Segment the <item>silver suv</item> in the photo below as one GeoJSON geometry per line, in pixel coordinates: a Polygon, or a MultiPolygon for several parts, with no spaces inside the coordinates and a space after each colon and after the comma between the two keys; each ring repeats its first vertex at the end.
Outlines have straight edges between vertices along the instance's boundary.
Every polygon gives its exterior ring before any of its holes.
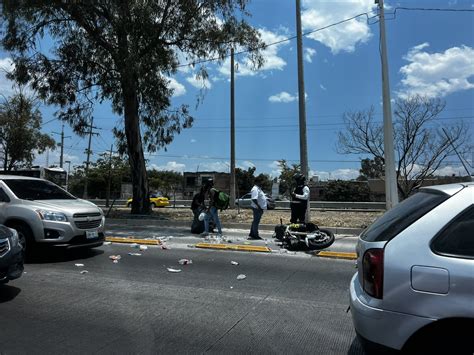
{"type": "Polygon", "coordinates": [[[424,188],[386,213],[360,235],[357,247],[358,271],[351,280],[350,289],[351,312],[356,332],[367,350],[379,353],[381,349],[401,350],[421,354],[430,353],[472,354],[474,350],[472,331],[474,327],[474,183],[462,183],[424,188]]]}
{"type": "Polygon", "coordinates": [[[20,240],[26,251],[32,251],[35,245],[52,245],[66,248],[87,247],[96,247],[102,245],[104,240],[104,228],[105,220],[102,210],[92,203],[75,197],[50,181],[28,177],[8,175],[0,175],[0,223],[17,230],[20,240]]]}

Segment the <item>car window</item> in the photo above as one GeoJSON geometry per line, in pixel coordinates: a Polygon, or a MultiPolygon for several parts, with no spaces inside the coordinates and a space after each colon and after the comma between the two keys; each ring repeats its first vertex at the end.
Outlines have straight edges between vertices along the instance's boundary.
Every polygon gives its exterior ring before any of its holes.
{"type": "Polygon", "coordinates": [[[0,188],[0,202],[10,202],[10,199],[7,194],[6,194],[2,188],[0,188]]]}
{"type": "Polygon", "coordinates": [[[452,220],[449,224],[439,235],[434,238],[431,248],[435,253],[448,256],[474,259],[474,205],[473,204],[452,220]]]}
{"type": "Polygon", "coordinates": [[[4,182],[12,191],[18,198],[28,200],[42,200],[65,199],[77,199],[75,197],[51,182],[43,180],[10,179],[4,180],[4,182]]]}
{"type": "Polygon", "coordinates": [[[427,213],[450,197],[449,195],[437,190],[423,189],[413,195],[400,203],[386,213],[378,219],[361,234],[361,239],[368,242],[383,241],[389,241],[403,230],[427,213]]]}

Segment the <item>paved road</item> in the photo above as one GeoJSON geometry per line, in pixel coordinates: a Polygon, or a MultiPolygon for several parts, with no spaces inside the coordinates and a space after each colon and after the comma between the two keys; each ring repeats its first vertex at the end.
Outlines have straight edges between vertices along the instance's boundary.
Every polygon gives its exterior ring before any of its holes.
{"type": "MultiPolygon", "coordinates": [[[[147,238],[168,238],[167,243],[173,247],[186,247],[190,244],[209,241],[197,235],[191,234],[188,227],[174,227],[140,226],[129,226],[118,223],[108,223],[106,226],[106,235],[120,237],[147,238]]],[[[248,233],[248,229],[233,229],[225,228],[223,231],[225,237],[223,241],[226,242],[230,241],[235,244],[251,243],[253,245],[265,245],[276,251],[280,251],[280,243],[276,240],[272,238],[273,231],[260,230],[260,235],[265,240],[257,241],[247,242],[248,233]]],[[[357,235],[337,234],[335,243],[329,248],[324,250],[343,252],[355,252],[355,248],[357,241],[357,235]]],[[[306,253],[306,251],[301,251],[296,254],[306,253]]]]}
{"type": "Polygon", "coordinates": [[[92,251],[42,256],[26,265],[25,274],[19,279],[5,286],[0,286],[0,317],[2,324],[0,335],[0,353],[46,353],[50,354],[101,353],[201,353],[362,354],[354,333],[350,313],[346,313],[348,302],[348,283],[355,270],[352,261],[315,258],[305,255],[298,257],[275,253],[264,254],[182,248],[167,250],[151,247],[139,256],[129,256],[128,252],[138,252],[127,245],[111,244],[92,251]],[[193,264],[181,266],[176,262],[183,257],[193,259],[193,264]],[[117,254],[123,256],[116,265],[108,257],[117,254]],[[182,272],[172,274],[166,267],[180,268],[182,272]],[[236,280],[238,274],[244,274],[248,277],[241,281],[236,280]],[[232,265],[231,261],[239,261],[239,266],[232,265]],[[74,263],[82,263],[85,267],[77,267],[74,263]]]}

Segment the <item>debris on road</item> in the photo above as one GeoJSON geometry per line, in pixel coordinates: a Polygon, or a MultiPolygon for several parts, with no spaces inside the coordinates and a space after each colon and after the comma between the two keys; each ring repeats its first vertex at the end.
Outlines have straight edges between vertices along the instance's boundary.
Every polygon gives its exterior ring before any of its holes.
{"type": "Polygon", "coordinates": [[[145,245],[140,245],[139,248],[139,250],[143,251],[148,249],[149,248],[145,245]]]}
{"type": "Polygon", "coordinates": [[[129,247],[134,248],[139,248],[139,244],[135,243],[133,243],[129,245],[131,246],[129,247]]]}
{"type": "Polygon", "coordinates": [[[106,241],[102,243],[104,244],[102,245],[110,245],[113,243],[111,242],[106,241]]]}
{"type": "Polygon", "coordinates": [[[78,263],[76,263],[75,266],[78,267],[84,267],[84,264],[78,263]]]}
{"type": "Polygon", "coordinates": [[[110,258],[109,259],[113,260],[113,263],[118,263],[121,258],[121,256],[119,255],[112,255],[108,257],[110,258]]]}
{"type": "Polygon", "coordinates": [[[251,245],[251,243],[249,242],[244,242],[245,245],[251,245]]]}
{"type": "Polygon", "coordinates": [[[239,265],[239,263],[235,261],[231,261],[231,264],[234,265],[239,265]]]}
{"type": "Polygon", "coordinates": [[[182,271],[181,269],[167,268],[168,271],[172,273],[178,273],[182,271]]]}
{"type": "Polygon", "coordinates": [[[79,273],[82,274],[86,274],[89,272],[87,270],[83,270],[79,273]]]}
{"type": "Polygon", "coordinates": [[[246,275],[242,274],[240,274],[237,276],[237,280],[242,280],[246,279],[246,275]]]}
{"type": "Polygon", "coordinates": [[[162,250],[168,250],[171,248],[166,245],[167,244],[162,244],[161,247],[162,250]]]}
{"type": "Polygon", "coordinates": [[[181,265],[186,265],[194,263],[191,261],[193,260],[187,259],[181,259],[177,262],[181,265]]]}
{"type": "Polygon", "coordinates": [[[128,253],[128,255],[133,256],[140,256],[143,254],[139,253],[128,253]]]}

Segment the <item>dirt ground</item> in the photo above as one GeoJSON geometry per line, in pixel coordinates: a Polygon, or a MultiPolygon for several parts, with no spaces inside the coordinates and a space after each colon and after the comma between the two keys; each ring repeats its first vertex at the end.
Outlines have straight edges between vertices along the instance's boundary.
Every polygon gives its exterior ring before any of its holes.
{"type": "MultiPolygon", "coordinates": [[[[383,213],[381,212],[357,212],[346,210],[333,211],[315,210],[311,210],[311,221],[316,224],[322,226],[363,228],[369,225],[383,213]]],[[[193,217],[192,210],[184,208],[161,208],[153,211],[150,217],[163,220],[191,221],[193,217]]],[[[242,223],[246,223],[250,224],[252,221],[252,213],[251,209],[229,210],[219,212],[220,219],[225,228],[225,222],[242,223]]],[[[284,223],[289,223],[290,215],[290,210],[271,210],[265,212],[262,217],[261,224],[276,224],[280,223],[280,217],[284,223]]],[[[120,210],[112,211],[109,217],[114,218],[126,218],[130,217],[130,210],[120,210]]]]}

